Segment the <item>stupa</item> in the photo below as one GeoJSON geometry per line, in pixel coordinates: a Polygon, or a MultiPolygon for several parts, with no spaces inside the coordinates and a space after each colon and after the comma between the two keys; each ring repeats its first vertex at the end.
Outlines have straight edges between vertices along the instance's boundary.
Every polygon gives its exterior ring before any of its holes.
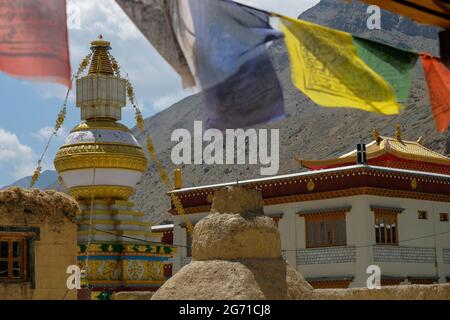
{"type": "Polygon", "coordinates": [[[81,123],[74,128],[57,154],[54,163],[62,182],[80,205],[81,213],[77,218],[78,232],[78,264],[86,270],[89,286],[94,291],[100,291],[107,294],[118,291],[137,290],[155,290],[171,275],[172,263],[171,255],[173,248],[161,244],[162,234],[151,232],[151,225],[143,220],[144,214],[133,210],[134,203],[128,201],[147,166],[147,160],[141,146],[128,128],[120,123],[122,108],[126,106],[127,81],[116,72],[115,60],[109,53],[110,43],[101,38],[91,43],[92,54],[88,74],[76,81],[76,105],[81,111],[81,123]]]}
{"type": "Polygon", "coordinates": [[[280,235],[277,227],[272,218],[264,215],[262,193],[258,190],[244,188],[239,186],[216,189],[214,196],[210,214],[198,222],[194,228],[192,250],[192,261],[181,269],[152,296],[152,300],[261,300],[309,299],[314,291],[299,272],[286,263],[282,256],[280,235]]]}

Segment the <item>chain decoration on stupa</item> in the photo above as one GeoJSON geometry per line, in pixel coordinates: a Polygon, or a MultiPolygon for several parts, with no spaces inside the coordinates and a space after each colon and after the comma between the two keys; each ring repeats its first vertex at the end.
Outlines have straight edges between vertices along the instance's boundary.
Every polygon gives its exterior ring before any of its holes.
{"type": "MultiPolygon", "coordinates": [[[[151,136],[147,133],[146,142],[146,146],[151,158],[157,165],[157,170],[162,182],[168,192],[174,188],[171,184],[166,170],[157,157],[154,144],[151,136]]],[[[141,112],[137,104],[137,102],[134,89],[130,81],[127,76],[126,83],[126,90],[128,99],[132,106],[135,113],[136,126],[142,134],[145,134],[145,130],[143,117],[141,112]]],[[[185,213],[183,206],[178,196],[171,192],[171,199],[174,204],[176,210],[178,215],[182,216],[185,221],[186,225],[186,230],[191,236],[193,232],[193,225],[185,213]]],[[[120,70],[120,68],[116,62],[117,70],[120,70]]],[[[117,61],[111,55],[109,56],[112,57],[112,61],[117,61]]],[[[113,69],[114,67],[114,62],[113,63],[113,69]]]]}
{"type": "MultiPolygon", "coordinates": [[[[31,178],[30,184],[30,188],[33,188],[40,176],[42,169],[42,162],[44,157],[53,138],[61,128],[64,123],[65,119],[67,115],[67,103],[68,99],[71,89],[69,88],[66,93],[62,108],[59,112],[57,116],[56,122],[51,135],[48,140],[43,152],[39,160],[38,161],[37,166],[31,178]]],[[[72,81],[79,78],[89,65],[92,57],[92,51],[83,59],[78,68],[76,73],[72,77],[72,81]]]]}
{"type": "MultiPolygon", "coordinates": [[[[67,102],[70,91],[68,88],[64,102],[63,107],[58,114],[55,126],[43,153],[38,162],[38,165],[31,179],[30,188],[33,187],[39,178],[42,168],[42,160],[53,137],[63,125],[67,112],[67,102]]],[[[157,157],[154,144],[151,136],[147,133],[146,146],[151,158],[157,164],[157,170],[163,184],[167,191],[172,191],[172,187],[166,170],[157,157]]],[[[141,132],[141,133],[145,134],[144,120],[139,107],[138,107],[133,86],[128,78],[128,74],[127,73],[126,82],[126,93],[135,114],[136,125],[141,132]]],[[[174,204],[177,213],[185,219],[186,229],[189,234],[192,234],[193,230],[193,226],[187,216],[180,200],[177,195],[172,193],[171,198],[174,204]]],[[[76,73],[73,75],[72,80],[79,79],[89,65],[92,59],[93,52],[91,52],[83,59],[78,68],[76,73]]],[[[121,77],[121,68],[118,62],[110,52],[107,52],[115,76],[121,77]]]]}
{"type": "MultiPolygon", "coordinates": [[[[133,109],[135,116],[136,125],[142,134],[146,134],[146,147],[152,160],[156,163],[158,173],[163,184],[166,190],[170,191],[173,189],[168,175],[166,170],[157,157],[153,141],[150,135],[145,133],[144,119],[143,118],[142,113],[137,103],[134,87],[128,77],[128,75],[125,71],[126,77],[126,95],[133,109]]],[[[192,234],[193,230],[193,225],[188,218],[178,196],[172,193],[171,198],[178,214],[184,218],[186,225],[186,229],[189,234],[192,234]]],[[[115,76],[120,77],[122,68],[113,55],[108,50],[107,54],[111,62],[111,66],[115,76]]],[[[86,68],[89,64],[92,54],[91,52],[83,61],[80,65],[79,72],[76,73],[78,77],[86,68]]]]}
{"type": "MultiPolygon", "coordinates": [[[[132,106],[135,116],[136,125],[142,134],[145,134],[145,130],[144,121],[141,110],[138,106],[134,88],[126,72],[126,91],[127,97],[132,106]]],[[[147,133],[146,142],[146,146],[151,158],[157,165],[157,170],[163,184],[167,191],[171,191],[173,189],[166,170],[157,157],[153,141],[150,135],[147,133]]],[[[180,200],[177,195],[171,193],[171,198],[177,212],[185,221],[186,225],[186,229],[189,234],[193,234],[193,225],[188,218],[180,200]]],[[[117,61],[109,51],[108,56],[111,61],[113,70],[115,75],[120,77],[121,71],[122,69],[117,61]]]]}

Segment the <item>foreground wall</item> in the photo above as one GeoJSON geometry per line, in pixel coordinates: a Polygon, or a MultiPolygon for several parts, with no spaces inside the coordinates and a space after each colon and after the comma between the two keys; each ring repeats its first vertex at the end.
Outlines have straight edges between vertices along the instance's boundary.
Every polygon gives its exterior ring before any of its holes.
{"type": "MultiPolygon", "coordinates": [[[[19,277],[6,279],[5,275],[0,280],[0,299],[76,299],[76,291],[67,289],[66,282],[68,275],[65,271],[69,265],[76,265],[76,228],[75,217],[79,210],[77,203],[71,198],[61,193],[52,191],[26,190],[18,188],[11,188],[0,192],[0,243],[16,242],[22,241],[24,250],[21,262],[23,267],[19,273],[13,275],[19,277]]],[[[14,252],[13,259],[19,260],[15,257],[19,252],[14,252]]],[[[5,244],[2,249],[6,252],[5,244]]]]}
{"type": "MultiPolygon", "coordinates": [[[[342,289],[319,289],[313,290],[309,296],[305,299],[318,300],[450,300],[450,284],[441,284],[437,285],[419,285],[397,286],[389,286],[371,290],[364,288],[342,289]]],[[[118,292],[112,296],[112,300],[150,300],[154,293],[150,292],[118,292]]]]}
{"type": "Polygon", "coordinates": [[[450,300],[450,284],[437,284],[433,285],[418,285],[396,286],[389,286],[378,289],[355,288],[349,289],[320,289],[314,290],[311,296],[311,299],[324,300],[450,300]]]}

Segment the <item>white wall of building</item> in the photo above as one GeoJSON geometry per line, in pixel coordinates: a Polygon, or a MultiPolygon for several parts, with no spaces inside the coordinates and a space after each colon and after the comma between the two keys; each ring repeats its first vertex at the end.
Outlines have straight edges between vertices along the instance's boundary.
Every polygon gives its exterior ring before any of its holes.
{"type": "MultiPolygon", "coordinates": [[[[446,278],[450,277],[450,222],[440,222],[440,213],[450,213],[450,204],[441,202],[374,196],[360,195],[351,197],[291,203],[267,206],[264,209],[266,215],[283,215],[279,221],[279,225],[283,254],[288,263],[296,267],[306,278],[328,278],[353,277],[352,287],[365,286],[368,276],[366,272],[368,265],[378,265],[381,269],[382,277],[397,277],[402,278],[413,277],[438,278],[438,282],[446,282],[446,278]],[[305,219],[296,213],[304,211],[346,207],[351,206],[350,211],[346,213],[346,234],[347,246],[314,248],[306,249],[305,232],[305,219]],[[398,245],[385,245],[381,246],[375,244],[374,212],[369,208],[372,206],[401,208],[405,210],[398,214],[398,245]],[[418,220],[418,210],[428,211],[428,220],[418,220]]],[[[181,225],[185,224],[185,218],[178,216],[174,216],[174,243],[186,246],[186,231],[181,225]]],[[[178,271],[182,266],[190,261],[186,256],[186,248],[181,247],[174,258],[174,272],[178,271]]],[[[205,212],[187,215],[194,224],[208,214],[205,212]]]]}

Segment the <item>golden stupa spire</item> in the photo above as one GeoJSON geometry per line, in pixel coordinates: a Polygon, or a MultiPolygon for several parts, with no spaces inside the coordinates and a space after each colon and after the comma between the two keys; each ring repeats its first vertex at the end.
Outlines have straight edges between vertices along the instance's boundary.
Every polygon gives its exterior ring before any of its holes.
{"type": "Polygon", "coordinates": [[[91,42],[91,50],[93,50],[93,54],[91,64],[89,70],[89,75],[93,74],[97,74],[114,75],[113,66],[112,68],[112,63],[108,55],[108,51],[110,50],[110,42],[104,40],[102,35],[100,34],[99,39],[91,42]]]}

